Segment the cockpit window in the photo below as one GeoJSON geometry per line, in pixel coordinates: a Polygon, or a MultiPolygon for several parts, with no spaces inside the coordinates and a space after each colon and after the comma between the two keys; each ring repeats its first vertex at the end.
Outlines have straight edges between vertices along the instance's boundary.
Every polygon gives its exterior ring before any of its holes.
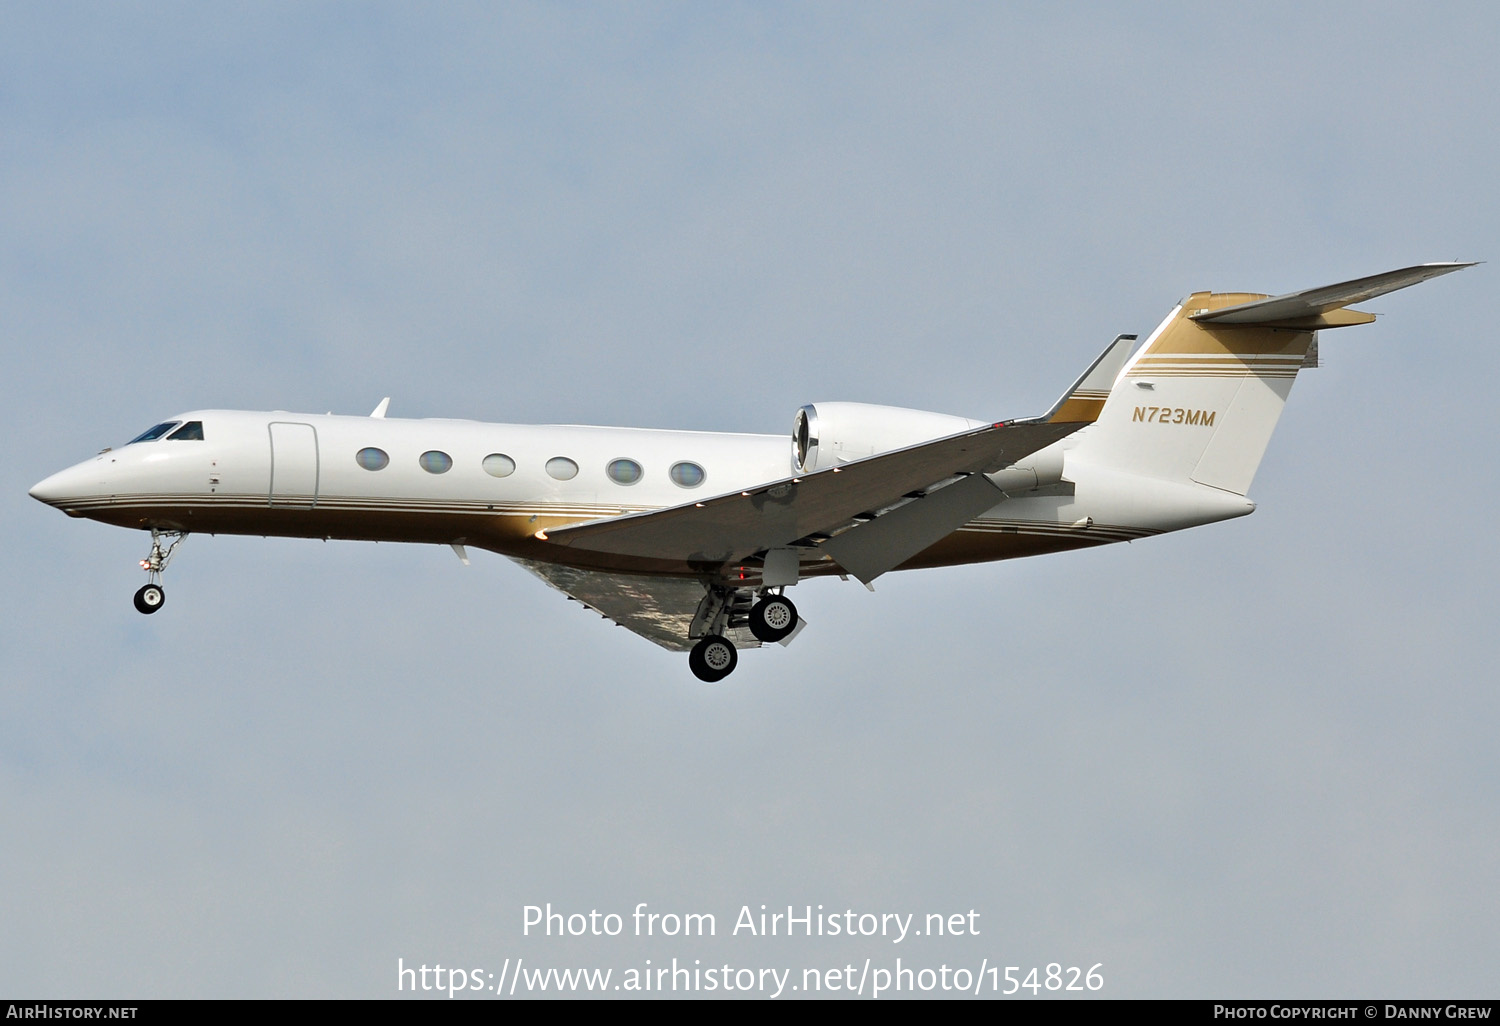
{"type": "Polygon", "coordinates": [[[128,444],[157,440],[182,422],[176,421],[169,421],[157,425],[133,439],[128,444]]]}
{"type": "Polygon", "coordinates": [[[201,421],[192,421],[184,424],[168,436],[168,440],[204,440],[203,426],[201,421]]]}

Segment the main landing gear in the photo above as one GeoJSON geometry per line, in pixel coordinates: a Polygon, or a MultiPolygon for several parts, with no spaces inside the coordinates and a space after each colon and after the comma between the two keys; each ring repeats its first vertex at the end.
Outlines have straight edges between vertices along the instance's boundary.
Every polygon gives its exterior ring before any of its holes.
{"type": "Polygon", "coordinates": [[[135,609],[144,614],[152,614],[162,607],[165,599],[164,590],[160,583],[162,575],[176,548],[186,536],[186,531],[162,531],[152,528],[152,551],[147,558],[140,561],[139,566],[148,572],[148,583],[135,592],[134,601],[135,609]]]}
{"type": "Polygon", "coordinates": [[[755,603],[750,612],[749,625],[751,631],[758,640],[767,643],[780,642],[793,633],[798,623],[798,614],[792,601],[781,594],[768,594],[755,603]]]}
{"type": "Polygon", "coordinates": [[[695,617],[694,628],[705,631],[689,653],[689,667],[697,678],[710,684],[722,680],[736,668],[738,658],[736,648],[726,635],[731,629],[748,627],[752,635],[762,643],[782,642],[795,631],[799,622],[795,605],[782,594],[766,591],[752,601],[752,593],[747,589],[710,588],[695,617]]]}
{"type": "Polygon", "coordinates": [[[714,683],[728,676],[737,665],[737,651],[733,643],[723,636],[711,635],[701,639],[689,653],[689,664],[692,671],[701,681],[714,683]]]}

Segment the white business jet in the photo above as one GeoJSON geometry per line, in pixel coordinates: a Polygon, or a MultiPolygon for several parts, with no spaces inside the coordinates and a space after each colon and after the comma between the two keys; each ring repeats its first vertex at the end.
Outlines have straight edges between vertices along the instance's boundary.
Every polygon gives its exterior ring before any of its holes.
{"type": "Polygon", "coordinates": [[[138,611],[154,614],[163,605],[162,575],[182,539],[194,532],[449,544],[466,563],[468,545],[499,552],[599,614],[668,649],[689,652],[689,667],[702,681],[720,681],[737,666],[737,649],[791,640],[804,624],[786,591],[803,578],[833,574],[870,584],[887,571],[998,560],[1134,539],[1245,515],[1256,507],[1245,497],[1298,370],[1317,365],[1317,331],[1374,321],[1350,305],[1472,265],[1435,262],[1287,295],[1193,293],[1175,308],[1132,357],[1133,335],[1118,336],[1052,408],[1040,417],[994,421],[854,403],[817,403],[797,411],[791,436],[387,418],[388,398],[367,417],[208,410],[184,413],[163,421],[130,442],[44,479],[29,494],[71,515],[151,532],[147,583],[134,596],[138,611]]]}

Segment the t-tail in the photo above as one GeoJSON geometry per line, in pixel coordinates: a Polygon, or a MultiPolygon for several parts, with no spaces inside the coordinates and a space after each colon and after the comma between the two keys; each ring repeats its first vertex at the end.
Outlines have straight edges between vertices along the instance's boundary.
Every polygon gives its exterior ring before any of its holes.
{"type": "Polygon", "coordinates": [[[1346,308],[1350,305],[1473,265],[1469,263],[1430,263],[1314,289],[1272,297],[1257,294],[1197,292],[1183,300],[1153,332],[1116,379],[1095,424],[1082,433],[1068,458],[1093,466],[1172,483],[1205,486],[1243,497],[1248,491],[1297,374],[1302,368],[1317,365],[1317,331],[1373,322],[1375,315],[1346,308]]]}

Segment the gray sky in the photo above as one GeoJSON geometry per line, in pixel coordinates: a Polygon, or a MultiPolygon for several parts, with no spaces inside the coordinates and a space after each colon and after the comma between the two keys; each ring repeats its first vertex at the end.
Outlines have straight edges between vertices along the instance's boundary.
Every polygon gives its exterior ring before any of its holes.
{"type": "Polygon", "coordinates": [[[729,682],[703,687],[676,657],[587,615],[500,557],[433,548],[194,536],[173,563],[161,615],[134,613],[144,536],[64,517],[26,497],[28,485],[183,408],[366,411],[390,394],[393,414],[784,432],[802,403],[842,398],[991,418],[1039,413],[1115,332],[1146,332],[1192,289],[1284,292],[1427,260],[1500,259],[1493,5],[700,5],[72,5],[0,8],[0,316],[9,457],[0,469],[14,585],[0,596],[0,991],[7,996],[395,996],[397,960],[498,971],[502,962],[623,969],[671,961],[802,968],[1103,964],[1106,996],[1494,996],[1500,904],[1493,626],[1497,543],[1481,519],[1496,503],[1492,264],[1374,302],[1379,324],[1323,336],[1324,368],[1301,377],[1252,491],[1253,518],[1090,553],[885,577],[873,596],[854,583],[808,582],[794,595],[810,626],[791,648],[746,653],[729,682]],[[980,936],[890,941],[728,936],[741,905],[882,913],[979,912],[980,936]],[[714,913],[716,938],[523,938],[523,905],[714,913]]]}

